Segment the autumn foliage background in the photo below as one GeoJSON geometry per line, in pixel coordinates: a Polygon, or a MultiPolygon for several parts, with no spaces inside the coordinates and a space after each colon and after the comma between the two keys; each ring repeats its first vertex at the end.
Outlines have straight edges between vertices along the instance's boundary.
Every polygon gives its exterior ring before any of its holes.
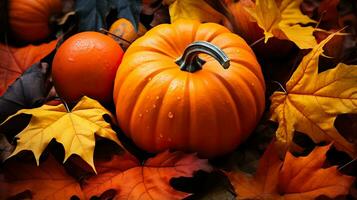
{"type": "Polygon", "coordinates": [[[32,42],[23,41],[16,37],[9,24],[9,0],[0,2],[1,35],[0,52],[0,161],[0,199],[284,199],[288,200],[303,199],[357,199],[357,93],[357,2],[353,0],[220,0],[146,0],[140,1],[118,0],[89,1],[81,0],[62,0],[63,7],[60,15],[51,21],[52,32],[47,38],[32,42]],[[68,106],[59,100],[51,80],[51,64],[57,49],[65,40],[76,33],[88,30],[106,32],[118,18],[124,18],[133,25],[130,33],[124,31],[113,36],[125,51],[134,40],[146,31],[160,24],[174,22],[183,18],[221,24],[245,39],[253,50],[262,68],[266,85],[266,108],[262,118],[249,138],[234,151],[226,155],[209,160],[201,158],[193,152],[166,151],[156,154],[149,153],[140,149],[127,137],[116,123],[114,103],[101,104],[94,99],[83,97],[77,104],[68,106]],[[31,130],[39,130],[40,134],[35,133],[31,130]],[[79,135],[76,130],[83,130],[79,135]]]}

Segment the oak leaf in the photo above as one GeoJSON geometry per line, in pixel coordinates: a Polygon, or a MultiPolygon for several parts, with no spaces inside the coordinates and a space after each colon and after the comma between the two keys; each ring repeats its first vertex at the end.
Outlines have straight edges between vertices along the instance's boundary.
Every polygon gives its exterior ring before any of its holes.
{"type": "Polygon", "coordinates": [[[11,156],[15,155],[21,151],[25,150],[29,150],[33,152],[38,165],[40,156],[50,142],[54,139],[63,145],[65,152],[64,162],[73,154],[79,155],[86,162],[95,170],[93,158],[95,143],[95,134],[104,138],[107,138],[115,142],[121,146],[121,144],[117,138],[116,134],[111,128],[110,124],[104,120],[103,115],[109,115],[113,120],[113,115],[96,101],[87,97],[83,97],[73,109],[69,113],[66,109],[65,105],[61,104],[56,106],[44,105],[42,107],[31,109],[23,109],[11,116],[1,124],[7,123],[12,118],[17,115],[24,114],[32,115],[31,120],[27,127],[15,136],[18,138],[16,147],[11,156]]]}
{"type": "Polygon", "coordinates": [[[54,40],[49,43],[43,44],[37,46],[31,45],[19,48],[9,46],[4,44],[0,44],[0,81],[1,79],[0,86],[0,96],[6,91],[9,85],[14,82],[16,78],[17,78],[28,68],[35,63],[39,61],[44,57],[50,53],[56,46],[57,40],[54,40]]]}
{"type": "Polygon", "coordinates": [[[330,147],[330,145],[315,148],[307,157],[295,157],[288,151],[283,162],[280,160],[276,147],[273,142],[267,149],[260,160],[256,174],[252,177],[251,175],[240,172],[229,172],[227,174],[234,188],[237,195],[237,199],[257,199],[266,200],[270,199],[293,200],[298,200],[303,199],[308,200],[312,200],[321,195],[333,198],[339,195],[344,195],[348,194],[349,189],[355,179],[349,176],[343,175],[339,172],[336,166],[326,168],[322,168],[326,158],[326,153],[330,147]]]}
{"type": "Polygon", "coordinates": [[[11,197],[17,196],[27,192],[31,199],[42,200],[46,200],[51,199],[55,200],[70,199],[74,195],[82,199],[83,199],[83,193],[78,182],[66,173],[65,169],[50,155],[46,159],[40,166],[37,166],[33,163],[27,163],[22,160],[11,159],[6,161],[2,172],[0,175],[0,199],[7,199],[11,197]]]}
{"type": "Polygon", "coordinates": [[[97,176],[94,176],[85,181],[84,188],[84,192],[87,198],[94,196],[99,196],[103,193],[109,190],[115,190],[117,194],[116,199],[158,199],[162,200],[169,199],[183,199],[191,194],[175,190],[170,185],[170,179],[177,177],[191,177],[195,171],[202,170],[209,171],[212,169],[208,164],[207,160],[198,159],[194,154],[184,154],[180,152],[171,153],[167,151],[157,155],[156,157],[148,159],[144,165],[140,165],[134,160],[123,166],[119,165],[120,158],[116,161],[112,161],[108,164],[104,163],[98,163],[97,167],[99,172],[97,176]],[[118,165],[114,165],[113,162],[118,162],[118,165]],[[103,168],[107,168],[104,171],[103,168]]]}
{"type": "Polygon", "coordinates": [[[286,91],[282,92],[275,92],[271,97],[271,120],[278,122],[279,126],[276,132],[277,141],[286,148],[288,148],[295,144],[292,141],[295,130],[309,135],[314,142],[333,141],[336,148],[346,152],[352,156],[356,155],[356,151],[355,146],[340,135],[334,126],[334,122],[338,114],[349,113],[357,113],[357,65],[351,65],[349,66],[342,63],[338,64],[335,68],[319,73],[318,72],[318,65],[319,57],[323,52],[323,47],[335,34],[328,37],[318,45],[308,54],[304,57],[296,70],[290,79],[286,84],[286,91]]]}
{"type": "Polygon", "coordinates": [[[246,7],[246,9],[259,26],[261,28],[264,30],[265,39],[265,43],[272,37],[276,37],[280,39],[286,39],[290,40],[296,44],[300,49],[305,49],[312,48],[316,45],[316,41],[313,35],[315,29],[310,26],[301,26],[301,24],[315,23],[315,21],[311,19],[300,11],[300,5],[303,0],[256,0],[254,6],[250,7],[246,7]]]}
{"type": "Polygon", "coordinates": [[[224,20],[224,16],[220,13],[218,12],[203,0],[164,0],[163,3],[165,5],[169,5],[169,11],[171,22],[173,22],[179,19],[189,19],[198,20],[202,22],[212,22],[219,23],[223,21],[224,20]]]}

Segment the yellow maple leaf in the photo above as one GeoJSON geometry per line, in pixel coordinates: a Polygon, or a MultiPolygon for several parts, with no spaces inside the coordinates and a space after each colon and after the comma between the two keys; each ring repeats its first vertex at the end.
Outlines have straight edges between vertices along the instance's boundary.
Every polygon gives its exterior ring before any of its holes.
{"type": "Polygon", "coordinates": [[[191,19],[198,20],[202,22],[213,22],[218,23],[222,21],[224,17],[221,13],[218,12],[209,5],[203,0],[164,0],[163,3],[165,5],[169,5],[169,11],[171,22],[173,22],[179,19],[191,19]]]}
{"type": "Polygon", "coordinates": [[[286,147],[288,147],[293,143],[292,139],[295,130],[309,135],[314,142],[329,141],[333,141],[337,149],[345,151],[352,156],[356,155],[356,151],[355,146],[340,135],[334,126],[334,122],[338,114],[349,113],[357,113],[357,65],[347,65],[340,63],[334,68],[318,74],[318,65],[319,57],[323,52],[323,46],[336,34],[332,34],[315,47],[310,53],[305,56],[292,76],[286,84],[286,92],[275,92],[271,97],[271,105],[270,109],[272,114],[271,120],[278,122],[279,124],[276,134],[278,141],[286,147]]]}
{"type": "Polygon", "coordinates": [[[32,151],[38,165],[40,156],[52,139],[54,139],[63,145],[65,152],[64,162],[73,154],[79,155],[86,162],[95,170],[93,158],[95,143],[95,134],[102,137],[107,138],[122,146],[117,138],[116,134],[111,128],[110,124],[103,119],[103,115],[109,115],[112,119],[113,117],[109,111],[108,111],[96,101],[87,97],[83,97],[79,103],[69,112],[68,112],[63,104],[55,106],[44,105],[38,108],[30,109],[23,109],[11,116],[0,125],[2,125],[6,123],[15,116],[21,114],[27,114],[32,115],[30,123],[28,124],[26,128],[16,135],[18,139],[16,148],[10,157],[17,154],[21,151],[26,150],[32,151]]]}
{"type": "Polygon", "coordinates": [[[303,27],[299,24],[306,24],[316,22],[307,16],[302,14],[300,7],[302,0],[256,0],[255,2],[255,6],[251,7],[246,7],[246,9],[251,16],[264,31],[265,38],[265,42],[267,42],[269,38],[274,37],[281,39],[286,39],[290,40],[296,44],[300,49],[304,49],[313,48],[317,44],[314,35],[313,37],[314,28],[310,26],[303,27]]]}

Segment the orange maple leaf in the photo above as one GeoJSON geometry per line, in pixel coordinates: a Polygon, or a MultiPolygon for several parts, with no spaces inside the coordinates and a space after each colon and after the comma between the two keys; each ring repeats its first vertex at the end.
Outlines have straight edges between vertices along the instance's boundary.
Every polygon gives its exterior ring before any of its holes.
{"type": "Polygon", "coordinates": [[[0,44],[0,96],[7,90],[8,86],[12,84],[15,80],[17,78],[28,68],[35,63],[39,61],[44,57],[50,53],[56,46],[57,40],[54,40],[49,43],[43,44],[37,46],[31,45],[19,48],[9,46],[4,44],[0,44]]]}
{"type": "Polygon", "coordinates": [[[68,175],[63,167],[50,155],[38,168],[32,160],[28,164],[22,160],[11,159],[6,162],[4,166],[3,173],[0,174],[0,199],[7,199],[11,197],[17,196],[23,193],[29,192],[32,199],[41,200],[58,200],[69,199],[74,195],[82,199],[83,195],[79,183],[72,177],[68,175]]]}
{"type": "Polygon", "coordinates": [[[339,195],[344,195],[348,194],[349,189],[355,178],[349,176],[343,175],[339,172],[336,166],[326,168],[322,168],[326,158],[326,153],[329,149],[331,145],[315,148],[307,157],[295,157],[288,151],[284,161],[280,161],[276,147],[274,142],[267,149],[261,159],[256,173],[253,177],[242,172],[229,172],[227,174],[237,194],[237,199],[262,199],[307,200],[314,199],[320,195],[324,195],[330,198],[333,198],[339,195]]]}
{"type": "Polygon", "coordinates": [[[98,170],[98,175],[92,177],[85,181],[83,190],[87,198],[94,196],[99,196],[103,193],[109,190],[114,190],[118,193],[115,199],[158,199],[162,200],[169,199],[181,199],[191,195],[187,193],[178,191],[170,186],[170,179],[177,177],[191,177],[195,171],[202,170],[211,171],[211,168],[208,164],[207,160],[199,159],[194,154],[184,154],[180,152],[171,153],[166,151],[149,160],[141,167],[137,162],[135,167],[132,166],[138,161],[130,161],[125,165],[119,165],[123,158],[116,158],[108,163],[99,163],[95,166],[98,170]],[[119,163],[117,165],[113,163],[119,163]]]}

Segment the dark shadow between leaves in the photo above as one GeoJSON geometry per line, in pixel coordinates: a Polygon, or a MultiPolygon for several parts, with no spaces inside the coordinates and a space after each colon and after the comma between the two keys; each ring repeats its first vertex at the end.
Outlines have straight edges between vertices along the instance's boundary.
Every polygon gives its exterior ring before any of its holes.
{"type": "Polygon", "coordinates": [[[231,199],[229,200],[235,199],[235,194],[233,189],[229,181],[225,175],[218,171],[216,171],[209,173],[203,171],[199,171],[193,174],[195,175],[191,178],[183,177],[178,178],[174,178],[170,180],[170,185],[177,190],[189,193],[193,193],[194,194],[184,199],[186,200],[203,199],[231,199]]]}

